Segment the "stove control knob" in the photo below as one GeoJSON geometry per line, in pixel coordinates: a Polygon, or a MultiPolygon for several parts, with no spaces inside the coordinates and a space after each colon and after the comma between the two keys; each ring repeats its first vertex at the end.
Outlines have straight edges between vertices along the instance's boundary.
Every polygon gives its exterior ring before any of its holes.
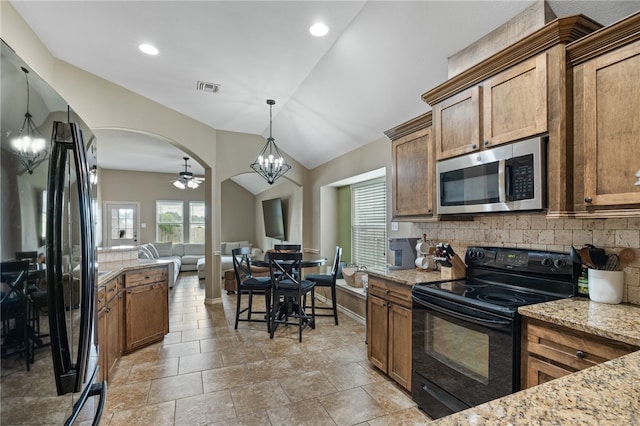
{"type": "Polygon", "coordinates": [[[477,256],[479,259],[483,259],[485,256],[485,255],[484,251],[479,251],[477,252],[477,256]]]}
{"type": "Polygon", "coordinates": [[[566,262],[562,259],[556,259],[554,262],[554,266],[557,268],[562,268],[566,266],[566,262]]]}
{"type": "Polygon", "coordinates": [[[469,251],[469,257],[471,258],[475,258],[477,255],[478,254],[474,251],[469,251]]]}
{"type": "Polygon", "coordinates": [[[542,265],[546,267],[551,267],[553,265],[553,261],[549,258],[544,258],[542,261],[542,265]]]}

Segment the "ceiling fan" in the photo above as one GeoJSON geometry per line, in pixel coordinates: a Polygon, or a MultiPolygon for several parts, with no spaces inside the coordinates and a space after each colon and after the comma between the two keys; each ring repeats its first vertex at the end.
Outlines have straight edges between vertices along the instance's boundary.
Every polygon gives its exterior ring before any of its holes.
{"type": "Polygon", "coordinates": [[[185,163],[184,166],[184,171],[179,172],[179,178],[172,183],[176,188],[183,189],[194,189],[198,188],[200,184],[204,181],[204,178],[198,177],[194,177],[192,172],[187,171],[189,167],[191,167],[188,163],[189,157],[183,157],[185,163]]]}

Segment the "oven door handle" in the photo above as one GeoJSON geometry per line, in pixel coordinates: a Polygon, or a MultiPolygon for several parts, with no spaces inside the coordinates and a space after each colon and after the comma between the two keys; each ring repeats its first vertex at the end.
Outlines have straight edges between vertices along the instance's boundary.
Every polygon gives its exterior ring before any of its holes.
{"type": "Polygon", "coordinates": [[[513,324],[513,320],[495,320],[479,318],[459,312],[448,309],[429,302],[412,294],[413,301],[423,306],[458,319],[479,325],[496,329],[510,328],[513,324]]]}

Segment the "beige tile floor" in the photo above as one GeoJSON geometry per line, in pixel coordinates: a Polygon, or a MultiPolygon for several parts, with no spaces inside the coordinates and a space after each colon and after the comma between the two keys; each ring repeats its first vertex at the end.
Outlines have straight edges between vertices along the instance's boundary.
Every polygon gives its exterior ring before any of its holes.
{"type": "Polygon", "coordinates": [[[236,296],[223,294],[222,304],[204,305],[204,287],[194,274],[182,274],[170,294],[170,332],[162,342],[122,357],[108,388],[108,395],[101,425],[378,425],[425,424],[430,419],[417,409],[409,394],[377,371],[367,360],[363,324],[341,313],[336,327],[330,317],[317,318],[316,330],[304,329],[302,343],[297,342],[297,327],[279,327],[273,340],[268,337],[265,324],[241,322],[235,331],[233,326],[236,296]]]}

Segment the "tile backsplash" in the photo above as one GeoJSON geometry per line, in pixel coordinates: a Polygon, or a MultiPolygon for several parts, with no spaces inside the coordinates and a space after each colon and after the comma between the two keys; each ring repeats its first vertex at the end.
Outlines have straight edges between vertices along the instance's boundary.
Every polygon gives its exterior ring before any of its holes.
{"type": "Polygon", "coordinates": [[[480,245],[528,248],[552,251],[569,252],[572,245],[578,249],[588,243],[606,250],[607,254],[616,253],[625,248],[634,249],[635,259],[624,269],[625,285],[623,303],[640,305],[640,218],[574,219],[547,219],[544,214],[520,214],[518,215],[498,215],[475,217],[473,221],[458,221],[414,223],[415,237],[426,233],[427,239],[437,242],[449,242],[457,253],[464,253],[468,245],[480,245]]]}

